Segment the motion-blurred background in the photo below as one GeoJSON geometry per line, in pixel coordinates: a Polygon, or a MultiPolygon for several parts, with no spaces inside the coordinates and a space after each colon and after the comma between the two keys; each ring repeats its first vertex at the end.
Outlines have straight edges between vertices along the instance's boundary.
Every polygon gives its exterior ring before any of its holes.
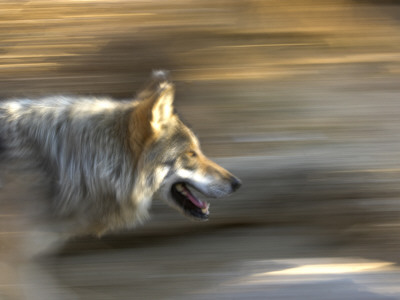
{"type": "Polygon", "coordinates": [[[242,178],[243,186],[232,198],[211,202],[211,220],[207,223],[191,223],[159,201],[154,201],[152,221],[135,231],[97,239],[88,238],[71,241],[61,253],[43,263],[62,285],[84,299],[400,299],[400,255],[400,117],[400,1],[394,0],[300,0],[186,1],[62,0],[22,1],[0,1],[0,98],[37,97],[52,94],[107,95],[123,99],[134,97],[153,69],[169,69],[177,88],[176,107],[183,118],[198,134],[205,153],[242,178]]]}

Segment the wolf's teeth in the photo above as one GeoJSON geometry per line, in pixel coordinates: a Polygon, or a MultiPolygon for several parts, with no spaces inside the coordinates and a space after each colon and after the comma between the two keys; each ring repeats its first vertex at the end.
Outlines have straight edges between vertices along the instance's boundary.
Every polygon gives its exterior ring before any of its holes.
{"type": "Polygon", "coordinates": [[[179,192],[183,192],[184,190],[182,184],[178,184],[177,186],[176,184],[176,188],[179,192]]]}
{"type": "Polygon", "coordinates": [[[207,213],[209,213],[209,208],[210,204],[208,203],[207,203],[205,208],[201,209],[202,212],[206,214],[207,213]]]}

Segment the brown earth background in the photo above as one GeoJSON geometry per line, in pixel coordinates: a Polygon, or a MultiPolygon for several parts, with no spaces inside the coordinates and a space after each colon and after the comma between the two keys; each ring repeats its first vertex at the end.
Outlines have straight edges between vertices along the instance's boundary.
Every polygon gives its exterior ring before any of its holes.
{"type": "MultiPolygon", "coordinates": [[[[199,0],[109,1],[40,0],[36,1],[0,1],[0,98],[37,97],[54,94],[111,96],[120,99],[132,98],[155,69],[169,69],[177,87],[176,106],[185,121],[197,132],[205,153],[242,178],[243,186],[233,197],[211,202],[212,219],[207,223],[191,223],[159,201],[154,202],[151,221],[134,231],[99,239],[86,238],[72,241],[57,255],[43,262],[44,266],[61,285],[83,299],[181,299],[400,299],[399,237],[400,227],[400,2],[395,0],[280,1],[276,0],[220,1],[199,0]]],[[[7,286],[7,274],[2,274],[0,280],[7,286]]]]}

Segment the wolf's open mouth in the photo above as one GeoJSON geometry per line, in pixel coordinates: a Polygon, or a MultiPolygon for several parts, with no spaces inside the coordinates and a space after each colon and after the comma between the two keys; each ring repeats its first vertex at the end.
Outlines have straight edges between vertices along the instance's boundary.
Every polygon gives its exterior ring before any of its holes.
{"type": "Polygon", "coordinates": [[[171,194],[176,203],[182,208],[185,213],[189,215],[198,219],[207,220],[209,215],[209,204],[196,198],[188,188],[186,183],[180,182],[173,185],[171,189],[171,194]]]}

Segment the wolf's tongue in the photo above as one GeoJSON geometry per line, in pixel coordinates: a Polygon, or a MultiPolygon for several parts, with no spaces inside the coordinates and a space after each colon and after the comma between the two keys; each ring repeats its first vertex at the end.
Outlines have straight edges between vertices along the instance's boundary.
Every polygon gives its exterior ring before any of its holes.
{"type": "Polygon", "coordinates": [[[196,206],[202,209],[206,208],[207,206],[207,204],[196,198],[190,191],[187,187],[183,185],[185,192],[185,194],[190,201],[196,206]]]}

